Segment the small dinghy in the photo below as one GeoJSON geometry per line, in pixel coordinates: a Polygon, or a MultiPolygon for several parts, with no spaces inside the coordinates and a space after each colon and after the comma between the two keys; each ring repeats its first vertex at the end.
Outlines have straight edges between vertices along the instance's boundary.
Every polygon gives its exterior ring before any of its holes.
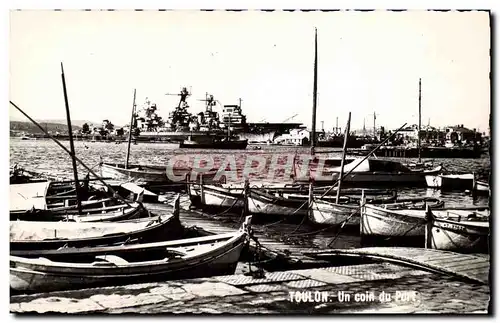
{"type": "Polygon", "coordinates": [[[72,195],[75,191],[66,185],[50,182],[38,182],[40,183],[16,184],[10,185],[10,217],[11,221],[16,220],[39,221],[70,221],[83,222],[122,221],[141,217],[148,214],[140,202],[128,202],[123,199],[111,196],[107,193],[102,191],[95,191],[82,189],[82,196],[90,196],[85,200],[81,201],[81,213],[77,208],[76,195],[72,195]]]}
{"type": "Polygon", "coordinates": [[[155,217],[144,218],[134,222],[102,222],[92,223],[70,222],[48,222],[10,221],[10,255],[18,255],[19,250],[42,250],[64,248],[101,246],[124,243],[139,243],[166,240],[172,240],[181,238],[182,228],[179,218],[179,196],[176,197],[173,213],[155,217]]]}
{"type": "Polygon", "coordinates": [[[189,239],[133,245],[93,248],[73,248],[63,249],[58,253],[52,250],[52,255],[46,253],[43,257],[33,258],[10,256],[10,286],[12,291],[35,292],[76,289],[100,286],[114,286],[126,284],[155,281],[161,281],[234,274],[241,252],[248,242],[251,217],[247,217],[239,230],[229,233],[189,239]]]}

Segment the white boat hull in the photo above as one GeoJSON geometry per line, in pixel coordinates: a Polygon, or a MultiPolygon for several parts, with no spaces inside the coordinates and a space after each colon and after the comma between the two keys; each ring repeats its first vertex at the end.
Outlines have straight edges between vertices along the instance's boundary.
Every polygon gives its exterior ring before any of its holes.
{"type": "Polygon", "coordinates": [[[419,237],[425,235],[425,220],[423,216],[411,216],[396,212],[392,212],[383,208],[366,204],[361,209],[361,213],[360,234],[363,236],[386,237],[419,237]]]}
{"type": "Polygon", "coordinates": [[[234,207],[239,208],[244,207],[244,201],[243,190],[239,190],[235,193],[241,196],[234,196],[234,194],[228,194],[222,189],[213,188],[205,186],[203,190],[203,194],[201,197],[201,203],[207,206],[218,207],[223,207],[227,208],[234,207]]]}
{"type": "Polygon", "coordinates": [[[309,214],[309,219],[312,223],[320,225],[340,225],[347,221],[346,225],[360,225],[360,218],[359,214],[360,210],[359,206],[347,205],[339,205],[337,204],[319,201],[315,201],[312,206],[310,216],[309,214]]]}
{"type": "Polygon", "coordinates": [[[489,223],[480,222],[475,224],[471,221],[467,221],[465,225],[458,222],[453,223],[446,221],[442,221],[438,220],[433,220],[430,227],[430,231],[426,233],[431,235],[428,238],[430,242],[429,248],[442,250],[457,251],[461,252],[468,251],[486,251],[488,248],[488,244],[489,226],[485,226],[489,223]]]}
{"type": "Polygon", "coordinates": [[[131,264],[114,264],[102,265],[52,262],[42,258],[32,259],[10,256],[10,288],[15,291],[47,291],[76,289],[84,287],[117,285],[151,281],[212,276],[213,275],[225,275],[234,273],[236,266],[246,242],[246,235],[239,235],[217,248],[217,242],[213,251],[203,252],[187,258],[175,258],[131,264]]]}
{"type": "Polygon", "coordinates": [[[141,184],[146,183],[160,183],[169,182],[166,173],[166,168],[164,172],[159,171],[155,172],[151,172],[141,171],[134,168],[126,169],[121,167],[117,167],[112,165],[103,164],[101,167],[101,176],[104,178],[110,178],[121,181],[130,182],[141,184]]]}

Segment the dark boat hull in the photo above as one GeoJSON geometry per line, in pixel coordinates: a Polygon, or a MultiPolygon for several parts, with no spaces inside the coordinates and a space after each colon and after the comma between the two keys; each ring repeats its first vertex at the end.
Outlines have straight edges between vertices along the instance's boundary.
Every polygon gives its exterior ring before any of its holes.
{"type": "Polygon", "coordinates": [[[237,140],[235,141],[223,141],[207,143],[203,143],[193,142],[189,141],[181,142],[179,148],[204,149],[246,149],[248,144],[248,140],[237,140]]]}
{"type": "MultiPolygon", "coordinates": [[[[425,147],[421,149],[420,156],[422,158],[480,158],[483,153],[481,149],[467,148],[457,148],[435,147],[425,147]]],[[[418,148],[387,147],[381,147],[374,153],[378,157],[390,157],[413,158],[419,158],[419,153],[418,148]]],[[[350,151],[351,154],[364,156],[368,154],[371,150],[356,150],[350,151]]]]}
{"type": "Polygon", "coordinates": [[[76,248],[91,247],[131,243],[142,243],[158,241],[165,241],[179,239],[182,237],[183,227],[177,217],[172,216],[165,219],[161,222],[153,223],[159,220],[157,218],[145,219],[140,219],[144,221],[151,221],[151,225],[145,227],[136,231],[120,233],[110,234],[99,237],[80,238],[70,239],[52,239],[33,241],[28,240],[22,241],[10,241],[10,255],[19,256],[36,256],[38,251],[45,250],[54,250],[60,248],[76,248]]]}
{"type": "Polygon", "coordinates": [[[153,265],[141,264],[132,266],[124,265],[105,267],[87,268],[54,266],[52,262],[31,262],[18,257],[10,257],[10,286],[13,291],[34,292],[77,289],[84,287],[108,286],[155,281],[162,281],[176,279],[204,277],[215,275],[225,275],[234,273],[241,253],[247,241],[247,234],[242,233],[235,236],[219,248],[185,259],[175,257],[170,260],[160,261],[153,265]]]}

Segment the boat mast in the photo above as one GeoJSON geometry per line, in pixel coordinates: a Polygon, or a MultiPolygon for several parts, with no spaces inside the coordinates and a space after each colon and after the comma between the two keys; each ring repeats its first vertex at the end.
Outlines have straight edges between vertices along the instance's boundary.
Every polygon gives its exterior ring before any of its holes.
{"type": "Polygon", "coordinates": [[[419,115],[418,134],[418,161],[420,164],[421,160],[421,139],[420,135],[421,127],[421,78],[419,78],[419,115]]]}
{"type": "Polygon", "coordinates": [[[130,124],[129,129],[128,142],[126,158],[125,165],[124,169],[128,169],[128,164],[129,160],[130,150],[132,135],[132,126],[133,124],[135,111],[136,105],[135,100],[136,102],[136,89],[134,89],[133,102],[133,106],[131,116],[130,124]]]}
{"type": "Polygon", "coordinates": [[[376,141],[376,112],[374,110],[373,118],[373,122],[374,134],[374,138],[376,141]]]}
{"type": "Polygon", "coordinates": [[[345,159],[347,152],[347,146],[348,138],[350,130],[351,116],[351,112],[349,112],[347,125],[344,137],[343,149],[342,156],[340,174],[338,182],[336,198],[336,202],[338,205],[340,196],[341,189],[342,179],[344,175],[344,167],[345,159]]]}
{"type": "Polygon", "coordinates": [[[311,142],[311,154],[314,155],[314,150],[316,138],[316,119],[317,97],[317,65],[318,61],[317,48],[317,30],[315,27],[315,39],[314,48],[315,52],[314,57],[314,73],[313,94],[313,102],[312,121],[311,142]]]}
{"type": "Polygon", "coordinates": [[[67,122],[68,130],[69,134],[70,148],[70,153],[72,160],[72,165],[74,177],[78,213],[82,214],[81,208],[80,189],[78,179],[77,167],[76,162],[76,158],[74,146],[72,129],[70,113],[67,92],[63,64],[61,61],[61,74],[63,89],[65,103],[67,122]]]}
{"type": "Polygon", "coordinates": [[[230,139],[230,134],[231,118],[231,113],[229,113],[228,116],[228,125],[227,138],[228,142],[230,139]]]}

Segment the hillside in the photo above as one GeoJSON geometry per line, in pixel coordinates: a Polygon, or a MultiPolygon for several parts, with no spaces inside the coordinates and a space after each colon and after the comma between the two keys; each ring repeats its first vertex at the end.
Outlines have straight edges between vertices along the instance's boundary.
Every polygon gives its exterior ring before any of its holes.
{"type": "MultiPolygon", "coordinates": [[[[30,122],[20,121],[10,121],[10,130],[17,132],[25,132],[29,134],[35,134],[35,133],[39,134],[43,133],[37,126],[30,122]]],[[[42,127],[44,127],[47,131],[52,132],[67,132],[67,125],[63,123],[57,123],[41,121],[38,121],[42,127]]],[[[76,124],[73,124],[73,130],[77,130],[81,129],[81,126],[77,126],[76,124]]]]}

